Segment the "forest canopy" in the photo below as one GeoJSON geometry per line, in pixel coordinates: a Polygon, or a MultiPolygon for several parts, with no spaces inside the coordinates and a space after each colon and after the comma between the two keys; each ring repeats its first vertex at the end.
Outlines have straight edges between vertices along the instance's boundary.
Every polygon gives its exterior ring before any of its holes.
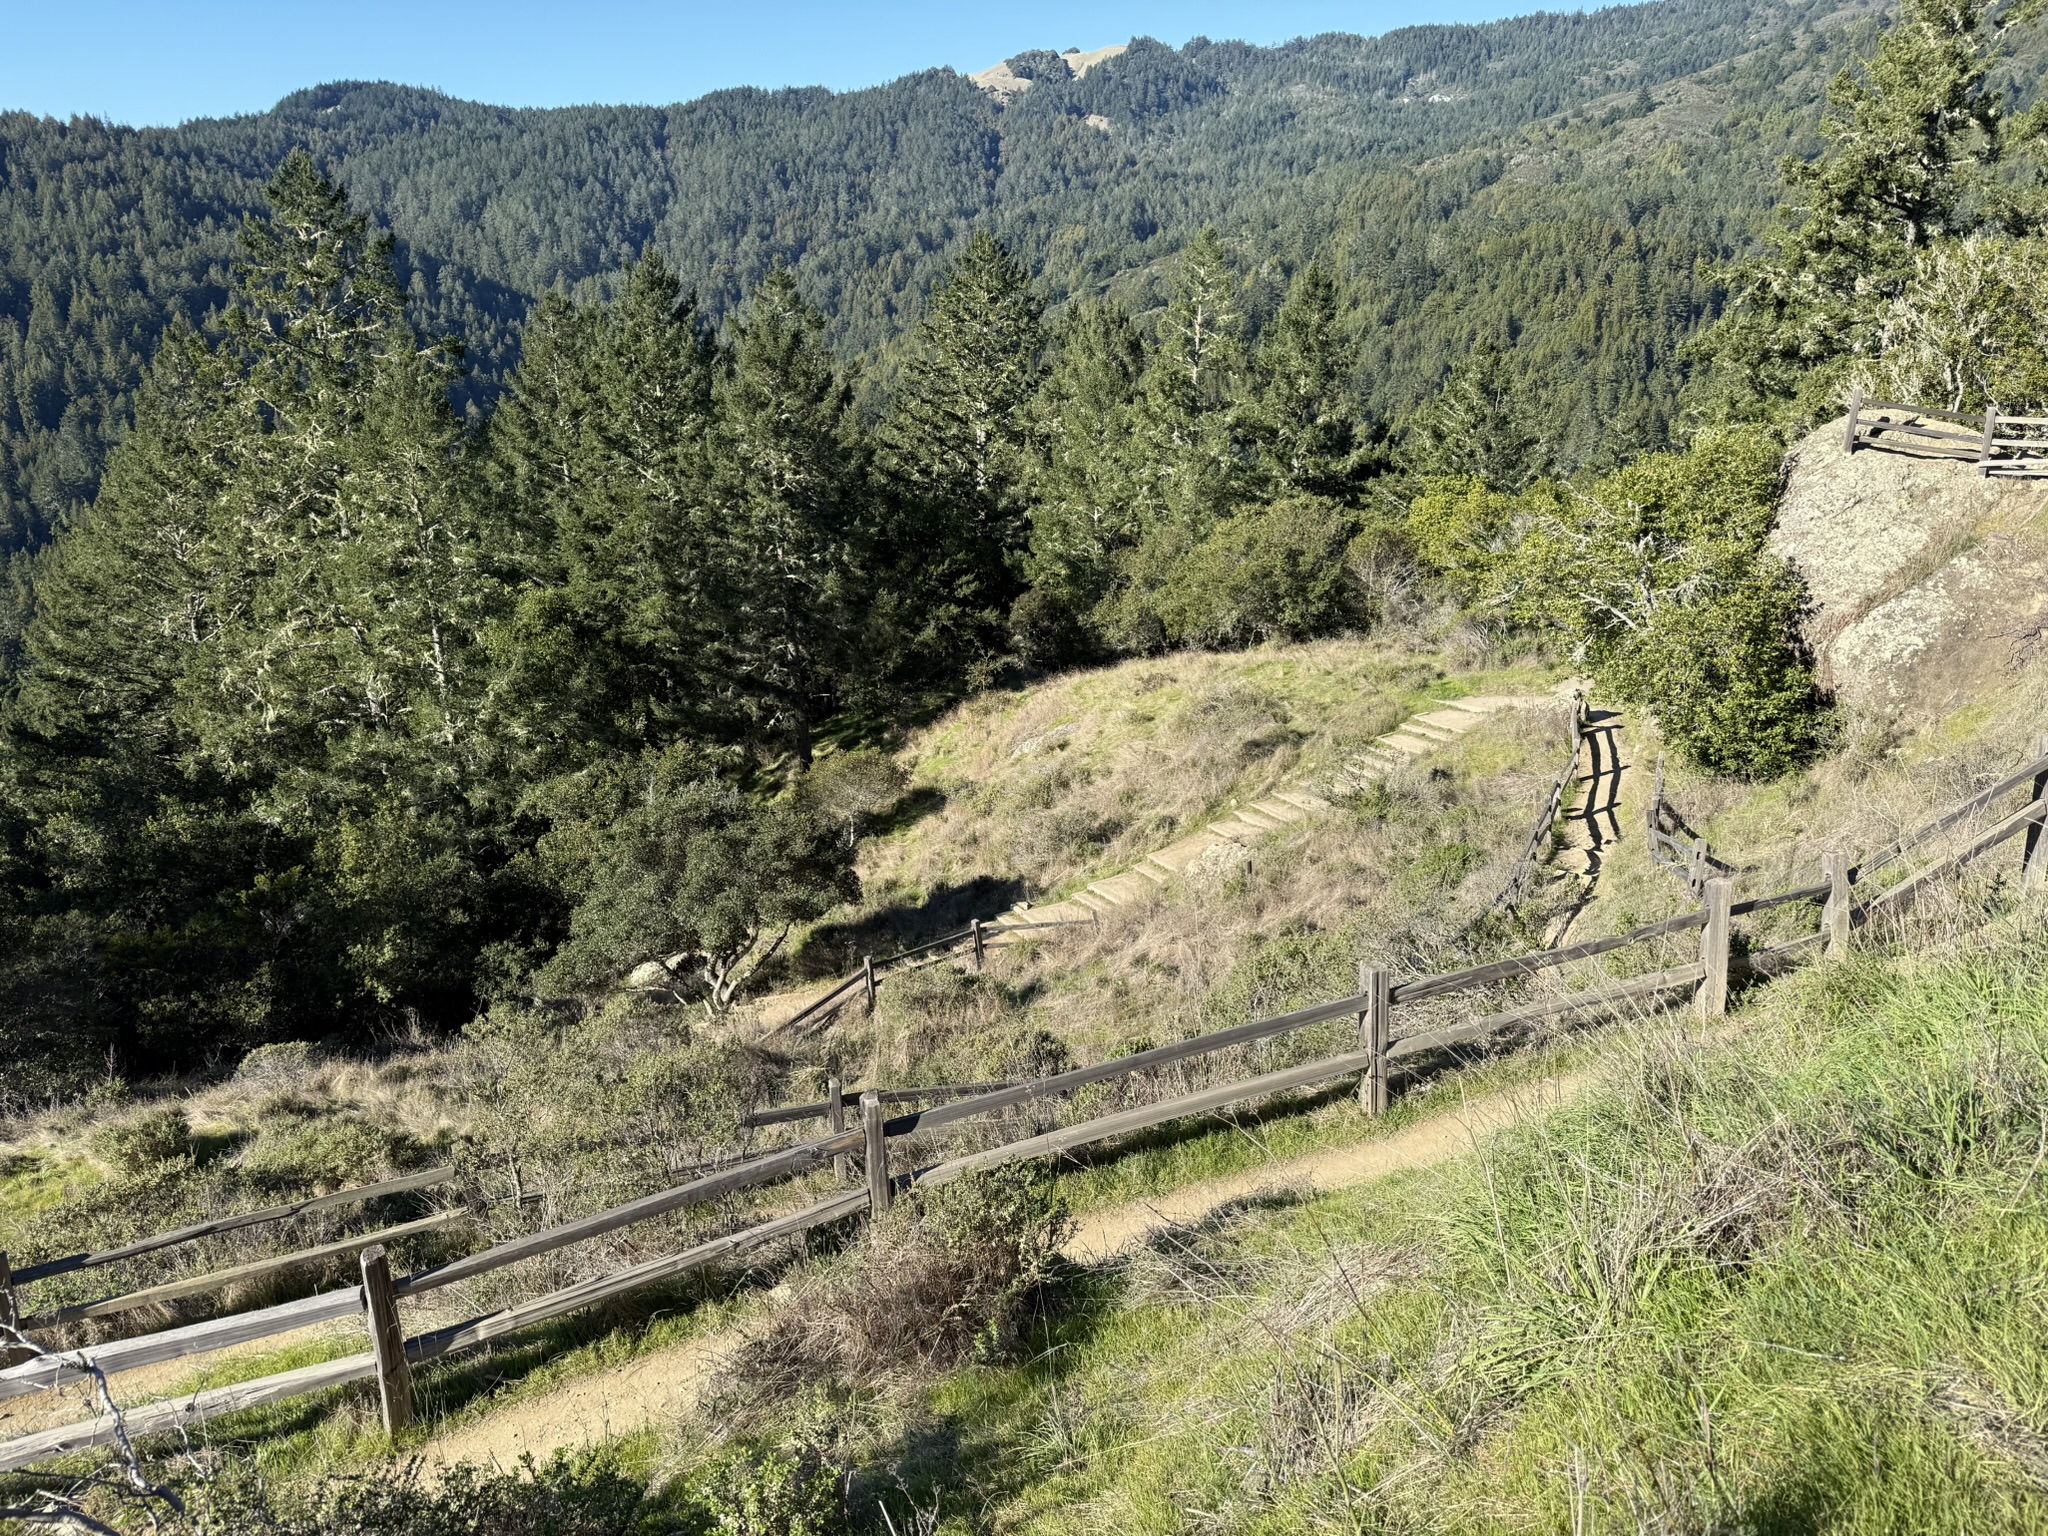
{"type": "MultiPolygon", "coordinates": [[[[901,331],[869,351],[825,267],[774,260],[707,283],[651,232],[600,281],[556,284],[518,312],[518,341],[468,368],[464,336],[416,260],[313,147],[285,149],[201,313],[123,332],[147,357],[131,386],[81,366],[74,399],[127,415],[115,445],[13,530],[16,575],[35,574],[0,710],[0,1044],[16,1092],[74,1085],[90,1072],[202,1068],[265,1042],[456,1026],[492,1005],[633,986],[720,1015],[792,930],[855,896],[859,830],[891,799],[885,760],[862,745],[1016,670],[1429,622],[1574,659],[1705,769],[1754,778],[1784,773],[1827,743],[1827,707],[1800,637],[1804,590],[1767,546],[1783,444],[1854,380],[2045,409],[2035,112],[2012,116],[1999,93],[2032,28],[1952,0],[1914,0],[1835,81],[1811,158],[1787,162],[1786,209],[1756,252],[1718,278],[1734,302],[1712,326],[1714,282],[1645,235],[1665,201],[1594,239],[1585,215],[1597,165],[1567,193],[1479,155],[1434,170],[1524,216],[1482,275],[1306,223],[1249,240],[1247,203],[1192,229],[1136,283],[1080,285],[1048,248],[977,226],[921,254],[928,281],[901,331]],[[1855,190],[1867,138],[1911,132],[1928,179],[1866,198],[1855,190]],[[1599,273],[1569,320],[1529,299],[1570,272],[1599,273]],[[2000,327],[1958,325],[1967,296],[1990,293],[2000,327]]],[[[1263,50],[1133,47],[1121,67],[1031,93],[1146,132],[1277,64],[1263,50]]],[[[1593,116],[1530,130],[1524,160],[1567,167],[1664,110],[1643,85],[1593,116]]],[[[1738,102],[1809,76],[1834,57],[1823,34],[1787,31],[1718,78],[1738,102]]],[[[1423,174],[1362,169],[1344,197],[1413,213],[1402,240],[1444,227],[1423,174]]],[[[1544,17],[1492,36],[1541,81],[1587,33],[1544,17]]],[[[1581,21],[1609,40],[1656,18],[1736,14],[1696,0],[1581,21]]],[[[1332,45],[1297,47],[1288,69],[1325,68],[1332,45]]],[[[49,465],[39,425],[10,464],[49,465]]]]}

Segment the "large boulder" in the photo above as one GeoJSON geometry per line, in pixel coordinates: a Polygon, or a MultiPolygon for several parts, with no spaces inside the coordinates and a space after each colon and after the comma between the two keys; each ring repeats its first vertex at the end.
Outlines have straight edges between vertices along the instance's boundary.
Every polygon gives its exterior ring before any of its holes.
{"type": "Polygon", "coordinates": [[[1972,462],[1886,446],[1844,447],[1844,423],[1839,420],[1810,434],[1792,453],[1772,546],[1797,563],[1815,605],[1808,633],[1825,682],[1845,704],[1921,720],[1943,716],[2002,687],[2040,651],[2048,605],[2048,480],[1987,479],[1972,462]]]}

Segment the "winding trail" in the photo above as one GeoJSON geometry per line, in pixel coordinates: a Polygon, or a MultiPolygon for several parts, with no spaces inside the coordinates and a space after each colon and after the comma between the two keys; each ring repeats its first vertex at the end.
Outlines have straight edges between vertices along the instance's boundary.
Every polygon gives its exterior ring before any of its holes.
{"type": "MultiPolygon", "coordinates": [[[[1185,834],[1127,868],[1041,907],[1022,904],[986,923],[991,946],[1003,944],[1005,925],[1087,923],[1116,908],[1140,906],[1157,899],[1174,881],[1204,869],[1241,866],[1244,850],[1273,833],[1330,811],[1332,798],[1356,794],[1409,764],[1431,754],[1503,710],[1555,705],[1585,685],[1574,679],[1547,693],[1486,695],[1434,701],[1333,768],[1304,777],[1185,834]]],[[[761,1000],[756,1006],[760,1025],[769,1035],[854,978],[835,978],[761,1000]]],[[[938,955],[930,963],[941,963],[953,956],[938,955]]]]}
{"type": "MultiPolygon", "coordinates": [[[[1437,1165],[1472,1151],[1483,1137],[1519,1120],[1540,1116],[1577,1097],[1592,1079],[1591,1071],[1581,1070],[1470,1100],[1418,1124],[1346,1147],[1324,1150],[1079,1217],[1064,1252],[1079,1263],[1111,1263],[1169,1228],[1195,1224],[1236,1201],[1265,1193],[1323,1194],[1364,1184],[1381,1177],[1437,1165]]],[[[676,1424],[696,1410],[721,1368],[746,1339],[746,1325],[739,1324],[583,1377],[466,1422],[434,1438],[417,1452],[431,1471],[464,1461],[510,1468],[526,1453],[543,1460],[558,1449],[587,1447],[650,1427],[676,1424]]]]}

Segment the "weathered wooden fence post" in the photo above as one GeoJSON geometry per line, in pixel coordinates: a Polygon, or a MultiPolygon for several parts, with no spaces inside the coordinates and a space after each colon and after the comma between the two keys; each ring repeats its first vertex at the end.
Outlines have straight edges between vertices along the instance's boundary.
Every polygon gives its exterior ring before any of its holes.
{"type": "Polygon", "coordinates": [[[1366,1001],[1366,1009],[1359,1014],[1359,1049],[1371,1053],[1372,1060],[1360,1085],[1361,1107],[1371,1115],[1384,1115],[1389,1105],[1387,1054],[1389,1043],[1391,1006],[1389,971],[1361,962],[1358,968],[1359,991],[1366,1001]]]}
{"type": "MultiPolygon", "coordinates": [[[[841,1078],[835,1075],[828,1078],[826,1119],[829,1129],[835,1134],[844,1132],[846,1128],[845,1106],[843,1100],[844,1090],[841,1078]]],[[[850,1178],[850,1159],[844,1152],[834,1157],[834,1172],[836,1181],[843,1184],[850,1178]]]]}
{"type": "Polygon", "coordinates": [[[1864,392],[1860,385],[1852,389],[1845,433],[1845,452],[1853,454],[1858,444],[1858,427],[1860,415],[1864,402],[1864,392]]]}
{"type": "Polygon", "coordinates": [[[380,1243],[365,1249],[360,1256],[366,1322],[376,1363],[383,1425],[388,1433],[395,1433],[415,1422],[411,1377],[385,1248],[380,1243]]]}
{"type": "Polygon", "coordinates": [[[863,978],[867,1013],[871,1016],[876,1011],[877,987],[872,955],[864,955],[863,960],[863,978]]]}
{"type": "Polygon", "coordinates": [[[982,922],[979,918],[971,919],[972,940],[975,971],[979,973],[983,971],[985,963],[985,942],[982,922]]]}
{"type": "MultiPolygon", "coordinates": [[[[2048,881],[2048,830],[2037,820],[2026,832],[2022,871],[2022,890],[2039,891],[2048,881]]],[[[2048,772],[2036,775],[2033,784],[2033,799],[2038,803],[2048,789],[2048,772]]],[[[2037,757],[2048,756],[2048,733],[2037,739],[2037,757]]]]}
{"type": "Polygon", "coordinates": [[[1727,877],[1717,877],[1704,882],[1703,901],[1706,919],[1701,942],[1701,956],[1706,971],[1697,994],[1703,1020],[1726,1015],[1729,992],[1728,982],[1732,932],[1733,881],[1727,877]]]}
{"type": "Polygon", "coordinates": [[[891,1203],[893,1188],[890,1176],[883,1106],[878,1093],[871,1090],[863,1094],[860,1101],[862,1123],[865,1136],[865,1171],[870,1202],[871,1223],[887,1211],[891,1203]]]}
{"type": "MultiPolygon", "coordinates": [[[[0,1329],[16,1330],[23,1315],[12,1277],[11,1266],[6,1252],[0,1250],[0,1329]]],[[[0,1367],[12,1365],[31,1357],[30,1352],[19,1344],[0,1338],[0,1367]]]]}
{"type": "Polygon", "coordinates": [[[1984,417],[1984,436],[1979,459],[1979,466],[1986,466],[1992,462],[1995,442],[1995,432],[1998,419],[1995,405],[1987,405],[1984,417]]]}
{"type": "Polygon", "coordinates": [[[1851,935],[1852,913],[1852,897],[1849,877],[1850,861],[1847,852],[1829,851],[1823,855],[1823,874],[1830,887],[1822,917],[1822,931],[1826,936],[1825,945],[1827,956],[1838,959],[1846,953],[1851,935]]]}

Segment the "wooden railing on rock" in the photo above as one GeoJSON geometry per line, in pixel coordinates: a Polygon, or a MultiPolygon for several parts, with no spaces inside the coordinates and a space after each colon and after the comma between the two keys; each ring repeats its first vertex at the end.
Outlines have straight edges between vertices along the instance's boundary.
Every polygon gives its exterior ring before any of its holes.
{"type": "Polygon", "coordinates": [[[1974,413],[1866,398],[1860,386],[1852,392],[1845,424],[1844,449],[1853,454],[1859,446],[1901,448],[1974,462],[1986,476],[2021,478],[2048,476],[2048,419],[2005,415],[1993,407],[1974,413]]]}
{"type": "MultiPolygon", "coordinates": [[[[513,1238],[411,1276],[392,1278],[374,1241],[393,1232],[365,1234],[364,1283],[277,1306],[79,1350],[46,1352],[0,1371],[0,1399],[95,1374],[109,1375],[351,1316],[364,1319],[370,1349],[347,1358],[125,1410],[0,1443],[0,1472],[115,1440],[121,1432],[136,1438],[306,1393],[376,1378],[387,1427],[411,1422],[411,1367],[674,1277],[780,1239],[886,1210],[899,1187],[932,1187],[996,1163],[1061,1154],[1159,1125],[1356,1076],[1368,1111],[1386,1109],[1391,1064],[1549,1020],[1617,1010],[1690,993],[1703,1017],[1724,1012],[1735,977],[1772,977],[1821,949],[1837,953],[1873,914],[1902,912],[1930,886],[2012,838],[2024,835],[2023,886],[2038,890],[2048,875],[2048,738],[2035,761],[1857,866],[1830,852],[1822,882],[1737,901],[1728,875],[1705,878],[1699,908],[1620,934],[1395,983],[1381,967],[1363,966],[1358,993],[1022,1083],[835,1092],[826,1101],[757,1114],[753,1123],[826,1117],[830,1133],[744,1160],[600,1213],[513,1238]],[[411,1297],[684,1208],[834,1164],[845,1169],[857,1153],[864,1165],[858,1182],[741,1229],[460,1323],[405,1338],[398,1306],[411,1297]],[[1341,1019],[1357,1020],[1354,1048],[955,1155],[897,1175],[890,1165],[890,1142],[999,1116],[1013,1108],[1341,1019]],[[1700,932],[1698,959],[1587,989],[1522,1002],[1449,1023],[1433,1013],[1402,1019],[1402,1010],[1694,931],[1700,932]],[[1862,900],[1872,875],[1946,832],[1960,828],[2024,785],[2030,798],[1929,867],[1862,900]],[[1798,903],[1821,903],[1818,928],[1779,944],[1744,949],[1735,920],[1798,903]],[[937,1091],[966,1095],[889,1118],[884,1103],[929,1100],[937,1091]],[[843,1126],[849,1102],[859,1104],[859,1125],[843,1126]]],[[[112,1259],[90,1254],[17,1271],[15,1284],[112,1259]]],[[[0,1322],[21,1316],[0,1255],[0,1322]]],[[[132,1253],[190,1237],[196,1227],[117,1250],[132,1253]]],[[[310,1207],[300,1205],[226,1220],[247,1223],[310,1207]]],[[[322,1199],[366,1198],[394,1181],[322,1199]]]]}

